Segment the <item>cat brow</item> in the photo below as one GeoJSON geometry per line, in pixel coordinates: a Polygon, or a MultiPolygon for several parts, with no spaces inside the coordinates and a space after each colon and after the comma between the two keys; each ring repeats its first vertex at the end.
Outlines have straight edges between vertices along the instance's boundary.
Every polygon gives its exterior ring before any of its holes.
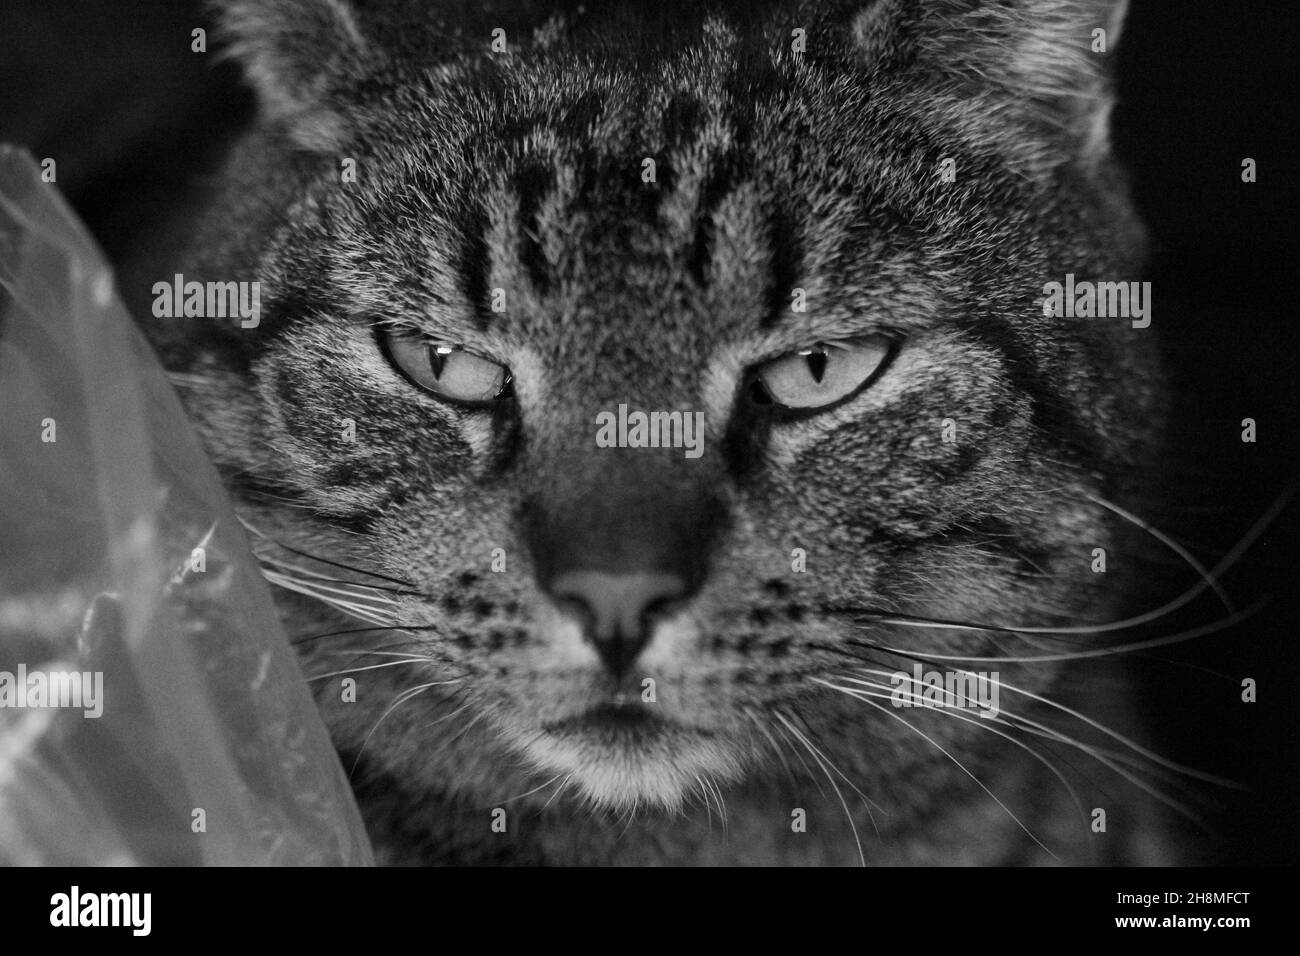
{"type": "Polygon", "coordinates": [[[451,321],[420,314],[413,314],[408,316],[396,317],[382,317],[373,323],[375,327],[381,330],[398,334],[418,335],[432,342],[443,342],[458,344],[482,334],[483,328],[472,323],[451,321]]]}

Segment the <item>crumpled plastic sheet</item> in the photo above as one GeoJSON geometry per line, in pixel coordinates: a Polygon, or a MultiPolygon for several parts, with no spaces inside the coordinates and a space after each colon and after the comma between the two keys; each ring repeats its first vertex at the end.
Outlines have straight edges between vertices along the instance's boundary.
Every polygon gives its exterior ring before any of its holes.
{"type": "Polygon", "coordinates": [[[110,269],[80,222],[26,153],[0,145],[0,861],[9,864],[271,865],[368,864],[374,860],[351,792],[231,506],[158,362],[115,294],[110,269]],[[85,674],[83,706],[94,696],[95,674],[103,681],[94,707],[43,706],[36,681],[63,681],[59,704],[74,700],[67,674],[85,674]]]}

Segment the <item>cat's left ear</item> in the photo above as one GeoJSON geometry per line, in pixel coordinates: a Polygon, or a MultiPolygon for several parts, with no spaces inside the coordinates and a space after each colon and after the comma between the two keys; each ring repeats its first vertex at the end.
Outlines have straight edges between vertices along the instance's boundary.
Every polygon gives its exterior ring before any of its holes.
{"type": "Polygon", "coordinates": [[[872,0],[862,5],[853,21],[854,44],[867,62],[907,71],[935,91],[969,103],[973,115],[992,108],[1041,129],[1045,135],[1063,134],[1074,157],[1096,159],[1109,152],[1108,119],[1113,99],[1111,83],[1114,56],[1127,8],[1127,0],[872,0]]]}
{"type": "Polygon", "coordinates": [[[372,70],[379,57],[364,36],[350,0],[217,0],[215,6],[230,55],[240,62],[257,93],[264,116],[304,149],[325,151],[337,147],[346,136],[346,118],[342,113],[343,93],[372,70]]]}

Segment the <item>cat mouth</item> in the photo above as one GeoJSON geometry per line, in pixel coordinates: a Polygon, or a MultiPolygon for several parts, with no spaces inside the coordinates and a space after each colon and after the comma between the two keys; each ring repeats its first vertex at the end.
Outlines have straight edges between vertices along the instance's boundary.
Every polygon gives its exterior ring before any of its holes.
{"type": "Polygon", "coordinates": [[[583,711],[543,725],[543,729],[550,734],[563,737],[577,735],[623,742],[686,733],[708,736],[707,731],[666,718],[655,712],[653,708],[639,701],[631,702],[618,696],[601,702],[583,711]]]}
{"type": "Polygon", "coordinates": [[[615,811],[630,811],[652,807],[679,810],[703,776],[713,780],[739,780],[742,768],[724,733],[684,722],[659,706],[636,698],[592,697],[566,715],[540,724],[541,733],[529,733],[524,746],[539,766],[562,774],[594,805],[615,811]]]}

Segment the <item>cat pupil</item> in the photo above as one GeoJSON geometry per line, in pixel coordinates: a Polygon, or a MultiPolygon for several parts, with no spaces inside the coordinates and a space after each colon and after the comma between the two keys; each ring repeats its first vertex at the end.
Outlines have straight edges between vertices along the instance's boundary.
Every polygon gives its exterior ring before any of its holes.
{"type": "Polygon", "coordinates": [[[821,384],[825,372],[828,360],[827,354],[823,351],[814,351],[806,356],[809,369],[815,382],[821,384]]]}
{"type": "Polygon", "coordinates": [[[430,345],[428,348],[429,360],[432,372],[435,378],[440,379],[443,371],[447,356],[449,352],[437,347],[430,345]]]}

